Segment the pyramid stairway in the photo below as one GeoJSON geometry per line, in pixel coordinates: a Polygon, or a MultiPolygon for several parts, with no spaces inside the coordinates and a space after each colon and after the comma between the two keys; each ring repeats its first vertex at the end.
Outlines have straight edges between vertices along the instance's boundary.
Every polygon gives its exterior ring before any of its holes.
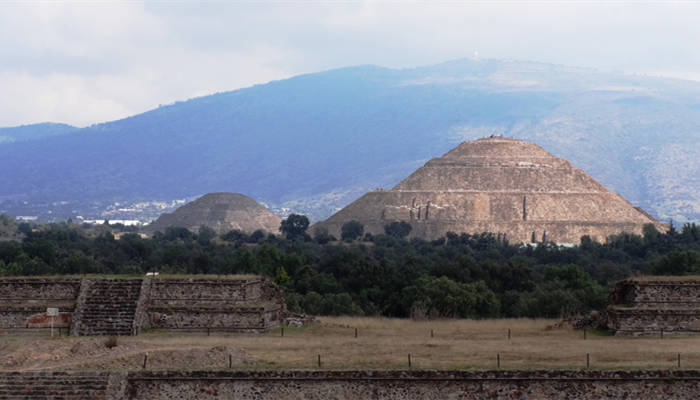
{"type": "Polygon", "coordinates": [[[0,372],[0,399],[12,400],[17,399],[61,399],[70,400],[93,399],[105,399],[108,383],[108,375],[104,373],[79,372],[75,373],[49,372],[20,373],[16,372],[0,372]]]}
{"type": "Polygon", "coordinates": [[[79,335],[134,335],[133,323],[141,289],[142,279],[102,279],[96,281],[90,288],[86,298],[83,314],[79,329],[79,335]]]}

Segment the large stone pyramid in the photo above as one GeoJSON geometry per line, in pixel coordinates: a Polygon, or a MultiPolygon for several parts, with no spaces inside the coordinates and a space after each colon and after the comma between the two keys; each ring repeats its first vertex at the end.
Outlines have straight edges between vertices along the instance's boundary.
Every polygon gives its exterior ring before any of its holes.
{"type": "Polygon", "coordinates": [[[580,169],[573,168],[568,161],[553,156],[536,144],[510,138],[490,137],[462,143],[441,157],[433,159],[390,190],[376,190],[368,193],[316,226],[328,228],[329,233],[338,236],[342,225],[352,219],[363,223],[366,232],[376,234],[384,232],[384,226],[393,221],[407,221],[412,225],[411,236],[432,239],[440,237],[450,231],[457,233],[473,233],[488,232],[505,234],[510,242],[530,242],[533,236],[540,242],[544,234],[548,240],[560,243],[578,243],[584,234],[603,242],[608,235],[624,232],[640,233],[644,224],[652,223],[662,230],[662,225],[642,210],[634,207],[619,195],[608,190],[580,169]]]}
{"type": "Polygon", "coordinates": [[[182,227],[196,231],[202,226],[207,226],[213,229],[218,233],[225,233],[231,230],[236,229],[249,233],[259,229],[274,233],[278,233],[281,218],[274,214],[251,198],[239,193],[209,193],[179,208],[172,213],[164,213],[155,221],[147,226],[146,230],[151,232],[162,231],[169,227],[182,227]]]}

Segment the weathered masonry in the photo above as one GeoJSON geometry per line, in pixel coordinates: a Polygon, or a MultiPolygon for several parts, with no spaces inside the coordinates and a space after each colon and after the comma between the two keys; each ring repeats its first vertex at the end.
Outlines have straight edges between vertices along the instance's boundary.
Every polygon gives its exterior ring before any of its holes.
{"type": "Polygon", "coordinates": [[[123,400],[130,399],[176,399],[180,400],[205,398],[278,400],[283,399],[427,399],[562,399],[566,398],[585,399],[696,399],[700,388],[700,372],[696,370],[656,371],[631,370],[619,371],[580,370],[576,371],[546,370],[505,371],[209,371],[187,372],[20,372],[0,373],[0,398],[10,395],[23,398],[57,398],[123,400]]]}
{"type": "Polygon", "coordinates": [[[700,279],[696,277],[667,277],[657,276],[626,280],[617,283],[616,287],[609,300],[610,304],[607,309],[607,326],[619,335],[655,334],[700,332],[700,279]]]}
{"type": "Polygon", "coordinates": [[[131,278],[109,279],[85,278],[81,279],[57,278],[8,278],[0,280],[0,330],[47,328],[52,324],[56,328],[69,330],[72,335],[134,335],[147,328],[178,330],[266,331],[279,325],[285,311],[283,295],[276,285],[261,277],[244,276],[224,278],[131,278]],[[49,307],[59,308],[60,314],[52,318],[46,314],[49,307]]]}
{"type": "Polygon", "coordinates": [[[324,221],[317,223],[315,227],[328,229],[330,234],[339,236],[344,223],[355,220],[363,224],[365,233],[384,234],[384,226],[394,221],[402,221],[412,224],[411,237],[433,240],[444,236],[449,232],[470,234],[488,232],[504,237],[511,242],[552,241],[559,243],[579,243],[583,235],[602,242],[610,235],[626,232],[641,234],[644,224],[652,224],[662,231],[667,228],[642,210],[635,207],[619,195],[607,189],[583,171],[575,168],[565,159],[555,157],[536,144],[510,138],[492,137],[463,143],[440,157],[432,159],[391,189],[369,192],[324,221]]]}

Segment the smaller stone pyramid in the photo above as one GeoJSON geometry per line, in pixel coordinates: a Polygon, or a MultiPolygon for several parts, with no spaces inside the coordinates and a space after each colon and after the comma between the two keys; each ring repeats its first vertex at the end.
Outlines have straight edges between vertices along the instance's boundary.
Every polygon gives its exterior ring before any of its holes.
{"type": "Polygon", "coordinates": [[[260,230],[277,233],[282,219],[251,198],[239,193],[210,193],[180,207],[172,213],[164,213],[156,220],[147,226],[146,230],[151,232],[162,231],[170,227],[178,227],[187,228],[197,232],[202,225],[213,229],[219,234],[225,233],[235,229],[248,233],[260,230]]]}

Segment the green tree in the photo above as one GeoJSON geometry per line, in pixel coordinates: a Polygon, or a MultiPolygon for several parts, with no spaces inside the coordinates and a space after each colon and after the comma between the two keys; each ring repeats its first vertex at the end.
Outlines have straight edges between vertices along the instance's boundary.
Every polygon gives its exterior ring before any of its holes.
{"type": "Polygon", "coordinates": [[[221,239],[225,241],[240,244],[244,243],[248,239],[248,235],[241,231],[236,229],[235,229],[226,233],[221,236],[221,239]]]}
{"type": "Polygon", "coordinates": [[[408,306],[415,309],[422,307],[427,314],[448,317],[472,318],[477,317],[497,317],[500,306],[497,298],[493,292],[481,281],[474,283],[460,283],[443,276],[438,278],[423,276],[413,285],[404,289],[403,294],[408,306]]]}
{"type": "Polygon", "coordinates": [[[660,235],[660,233],[654,225],[650,223],[643,225],[642,231],[643,231],[644,242],[649,245],[657,242],[660,235]]]}
{"type": "Polygon", "coordinates": [[[3,213],[4,214],[0,214],[0,236],[11,236],[16,232],[17,228],[14,219],[8,215],[3,213]]]}
{"type": "Polygon", "coordinates": [[[660,275],[683,275],[696,274],[700,273],[700,254],[694,251],[690,250],[685,252],[677,251],[673,251],[662,258],[653,266],[653,273],[660,275]]]}
{"type": "Polygon", "coordinates": [[[290,214],[286,219],[282,221],[280,227],[280,231],[289,239],[300,237],[304,235],[309,226],[309,222],[308,218],[304,215],[294,214],[290,214]]]}
{"type": "Polygon", "coordinates": [[[384,227],[385,233],[390,236],[398,238],[404,238],[410,234],[412,227],[410,223],[403,221],[394,221],[384,227]]]}
{"type": "Polygon", "coordinates": [[[253,232],[248,238],[248,243],[257,243],[262,241],[265,237],[265,231],[258,229],[253,232]]]}
{"type": "Polygon", "coordinates": [[[26,235],[30,234],[32,231],[32,225],[26,222],[23,222],[18,225],[17,230],[18,232],[23,234],[26,235]]]}
{"type": "Polygon", "coordinates": [[[352,220],[342,225],[341,230],[341,236],[342,240],[350,242],[359,238],[363,236],[364,230],[364,226],[360,222],[355,220],[352,220]]]}
{"type": "Polygon", "coordinates": [[[206,226],[201,226],[198,233],[198,241],[202,246],[206,246],[209,245],[211,240],[216,236],[216,232],[211,228],[206,226]]]}
{"type": "Polygon", "coordinates": [[[284,267],[277,267],[275,273],[275,275],[274,282],[281,286],[286,287],[291,283],[291,280],[284,267]]]}
{"type": "Polygon", "coordinates": [[[314,238],[317,243],[323,245],[328,243],[328,242],[336,240],[336,238],[329,234],[329,232],[327,228],[323,227],[316,227],[314,231],[314,238]]]}

